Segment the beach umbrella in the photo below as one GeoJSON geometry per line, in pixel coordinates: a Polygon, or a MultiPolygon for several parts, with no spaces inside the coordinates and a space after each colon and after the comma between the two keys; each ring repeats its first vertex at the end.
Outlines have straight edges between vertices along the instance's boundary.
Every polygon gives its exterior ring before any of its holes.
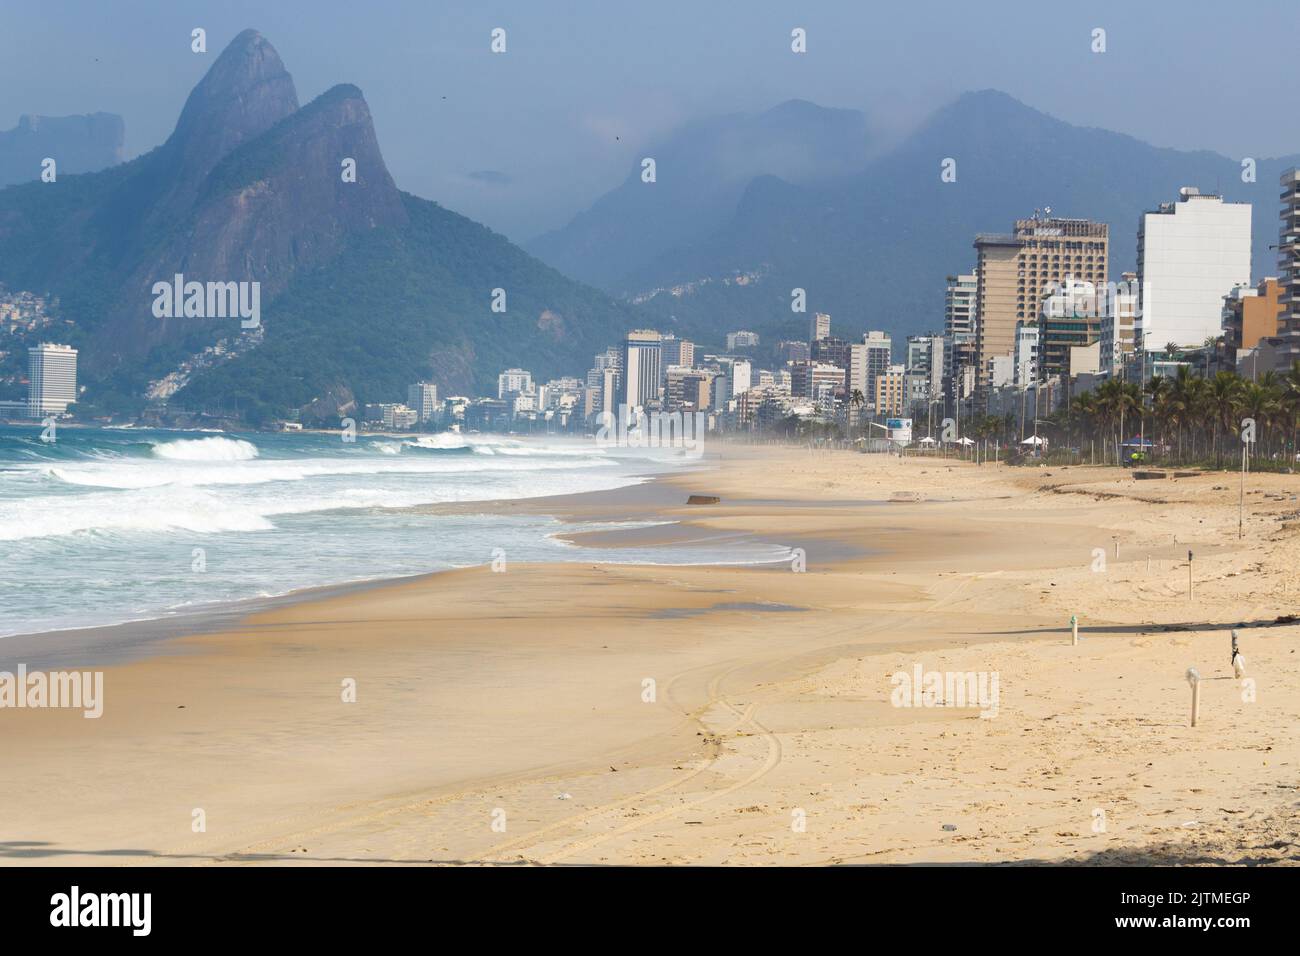
{"type": "Polygon", "coordinates": [[[1039,436],[1030,436],[1021,442],[1021,444],[1034,445],[1047,444],[1047,439],[1039,436]]]}
{"type": "Polygon", "coordinates": [[[958,445],[959,444],[970,446],[976,443],[971,439],[964,436],[957,440],[958,445]]]}
{"type": "Polygon", "coordinates": [[[927,437],[920,439],[919,444],[935,444],[936,440],[931,437],[927,437]]]}

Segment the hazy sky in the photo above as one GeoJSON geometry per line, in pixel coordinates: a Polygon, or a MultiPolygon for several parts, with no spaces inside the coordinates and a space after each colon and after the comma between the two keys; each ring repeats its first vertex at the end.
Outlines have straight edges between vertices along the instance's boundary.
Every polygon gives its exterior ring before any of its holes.
{"type": "Polygon", "coordinates": [[[370,104],[385,157],[398,186],[471,216],[519,241],[561,224],[627,175],[644,146],[687,118],[718,113],[761,110],[793,97],[863,110],[882,137],[896,138],[938,106],[967,90],[995,87],[1071,123],[1116,129],[1161,146],[1213,149],[1234,157],[1265,157],[1300,151],[1290,92],[1300,4],[1292,0],[1112,2],[867,2],[863,0],[520,0],[502,3],[426,0],[46,0],[40,3],[0,0],[0,130],[13,127],[21,113],[60,115],[101,111],[120,113],[126,120],[129,155],[138,155],[166,139],[190,90],[227,42],[243,28],[256,27],[278,49],[304,103],[340,81],[358,84],[370,104]],[[208,30],[208,55],[190,52],[190,29],[208,30]],[[507,29],[507,54],[490,53],[490,30],[507,29]],[[790,30],[807,29],[808,53],[790,52],[790,30]],[[1107,52],[1091,53],[1091,32],[1105,28],[1107,52]]]}

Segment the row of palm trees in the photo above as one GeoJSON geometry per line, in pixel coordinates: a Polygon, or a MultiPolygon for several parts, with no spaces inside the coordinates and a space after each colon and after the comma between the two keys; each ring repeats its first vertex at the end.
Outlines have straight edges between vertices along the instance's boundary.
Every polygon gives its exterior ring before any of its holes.
{"type": "Polygon", "coordinates": [[[1144,387],[1114,379],[1076,397],[1049,418],[1073,445],[1091,441],[1106,449],[1104,459],[1120,459],[1126,441],[1139,435],[1152,442],[1151,452],[1173,462],[1213,462],[1217,467],[1237,458],[1244,418],[1255,422],[1252,455],[1270,458],[1294,458],[1300,425],[1300,360],[1284,373],[1266,371],[1249,380],[1232,371],[1220,371],[1209,377],[1198,376],[1187,366],[1180,366],[1175,376],[1154,376],[1144,387]]]}

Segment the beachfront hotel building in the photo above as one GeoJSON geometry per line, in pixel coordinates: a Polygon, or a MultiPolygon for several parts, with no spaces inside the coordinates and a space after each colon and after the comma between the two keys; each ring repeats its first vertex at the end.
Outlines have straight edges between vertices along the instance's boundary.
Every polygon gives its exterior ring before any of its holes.
{"type": "Polygon", "coordinates": [[[1170,343],[1183,347],[1198,347],[1221,333],[1223,297],[1239,286],[1251,283],[1251,204],[1224,202],[1221,196],[1202,193],[1194,187],[1182,187],[1177,201],[1163,203],[1154,211],[1144,213],[1139,221],[1137,271],[1140,298],[1136,327],[1137,344],[1145,353],[1160,352],[1170,343]]]}
{"type": "Polygon", "coordinates": [[[37,418],[50,414],[61,414],[77,399],[76,371],[78,350],[66,345],[43,343],[28,349],[29,369],[28,414],[37,418]]]}
{"type": "Polygon", "coordinates": [[[661,379],[662,357],[660,332],[652,330],[635,330],[628,333],[624,345],[622,366],[623,400],[630,410],[658,400],[661,379]]]}
{"type": "Polygon", "coordinates": [[[974,242],[977,258],[976,321],[976,346],[977,390],[989,387],[993,357],[1013,355],[1017,325],[1039,319],[1044,299],[1073,280],[1100,287],[1106,282],[1108,263],[1108,224],[1079,219],[1050,217],[1050,208],[1046,214],[1016,221],[1012,234],[978,233],[974,242]]]}

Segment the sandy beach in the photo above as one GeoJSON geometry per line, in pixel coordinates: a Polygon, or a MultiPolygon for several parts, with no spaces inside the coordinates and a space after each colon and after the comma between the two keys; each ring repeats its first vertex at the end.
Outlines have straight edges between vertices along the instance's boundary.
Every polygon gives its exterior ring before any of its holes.
{"type": "Polygon", "coordinates": [[[1230,472],[1141,482],[1119,468],[1035,468],[727,444],[713,447],[703,469],[608,494],[496,504],[577,518],[674,522],[580,537],[590,547],[696,538],[753,538],[803,550],[793,565],[730,567],[505,562],[284,603],[200,634],[151,640],[135,653],[59,664],[104,669],[104,716],[89,720],[76,710],[0,709],[0,860],[12,864],[408,864],[1293,863],[1300,859],[1300,621],[1298,478],[1258,474],[1246,480],[1244,537],[1238,538],[1238,477],[1230,472]],[[997,708],[891,702],[897,675],[916,671],[997,676],[997,708]],[[1190,727],[1189,666],[1203,676],[1199,725],[1190,727]],[[1229,630],[1239,628],[1246,678],[1232,675],[1229,630]],[[718,505],[686,506],[688,494],[718,495],[718,505]],[[1189,598],[1187,550],[1193,550],[1194,595],[1189,598]],[[1080,644],[1071,646],[1070,616],[1078,616],[1080,644]]]}

